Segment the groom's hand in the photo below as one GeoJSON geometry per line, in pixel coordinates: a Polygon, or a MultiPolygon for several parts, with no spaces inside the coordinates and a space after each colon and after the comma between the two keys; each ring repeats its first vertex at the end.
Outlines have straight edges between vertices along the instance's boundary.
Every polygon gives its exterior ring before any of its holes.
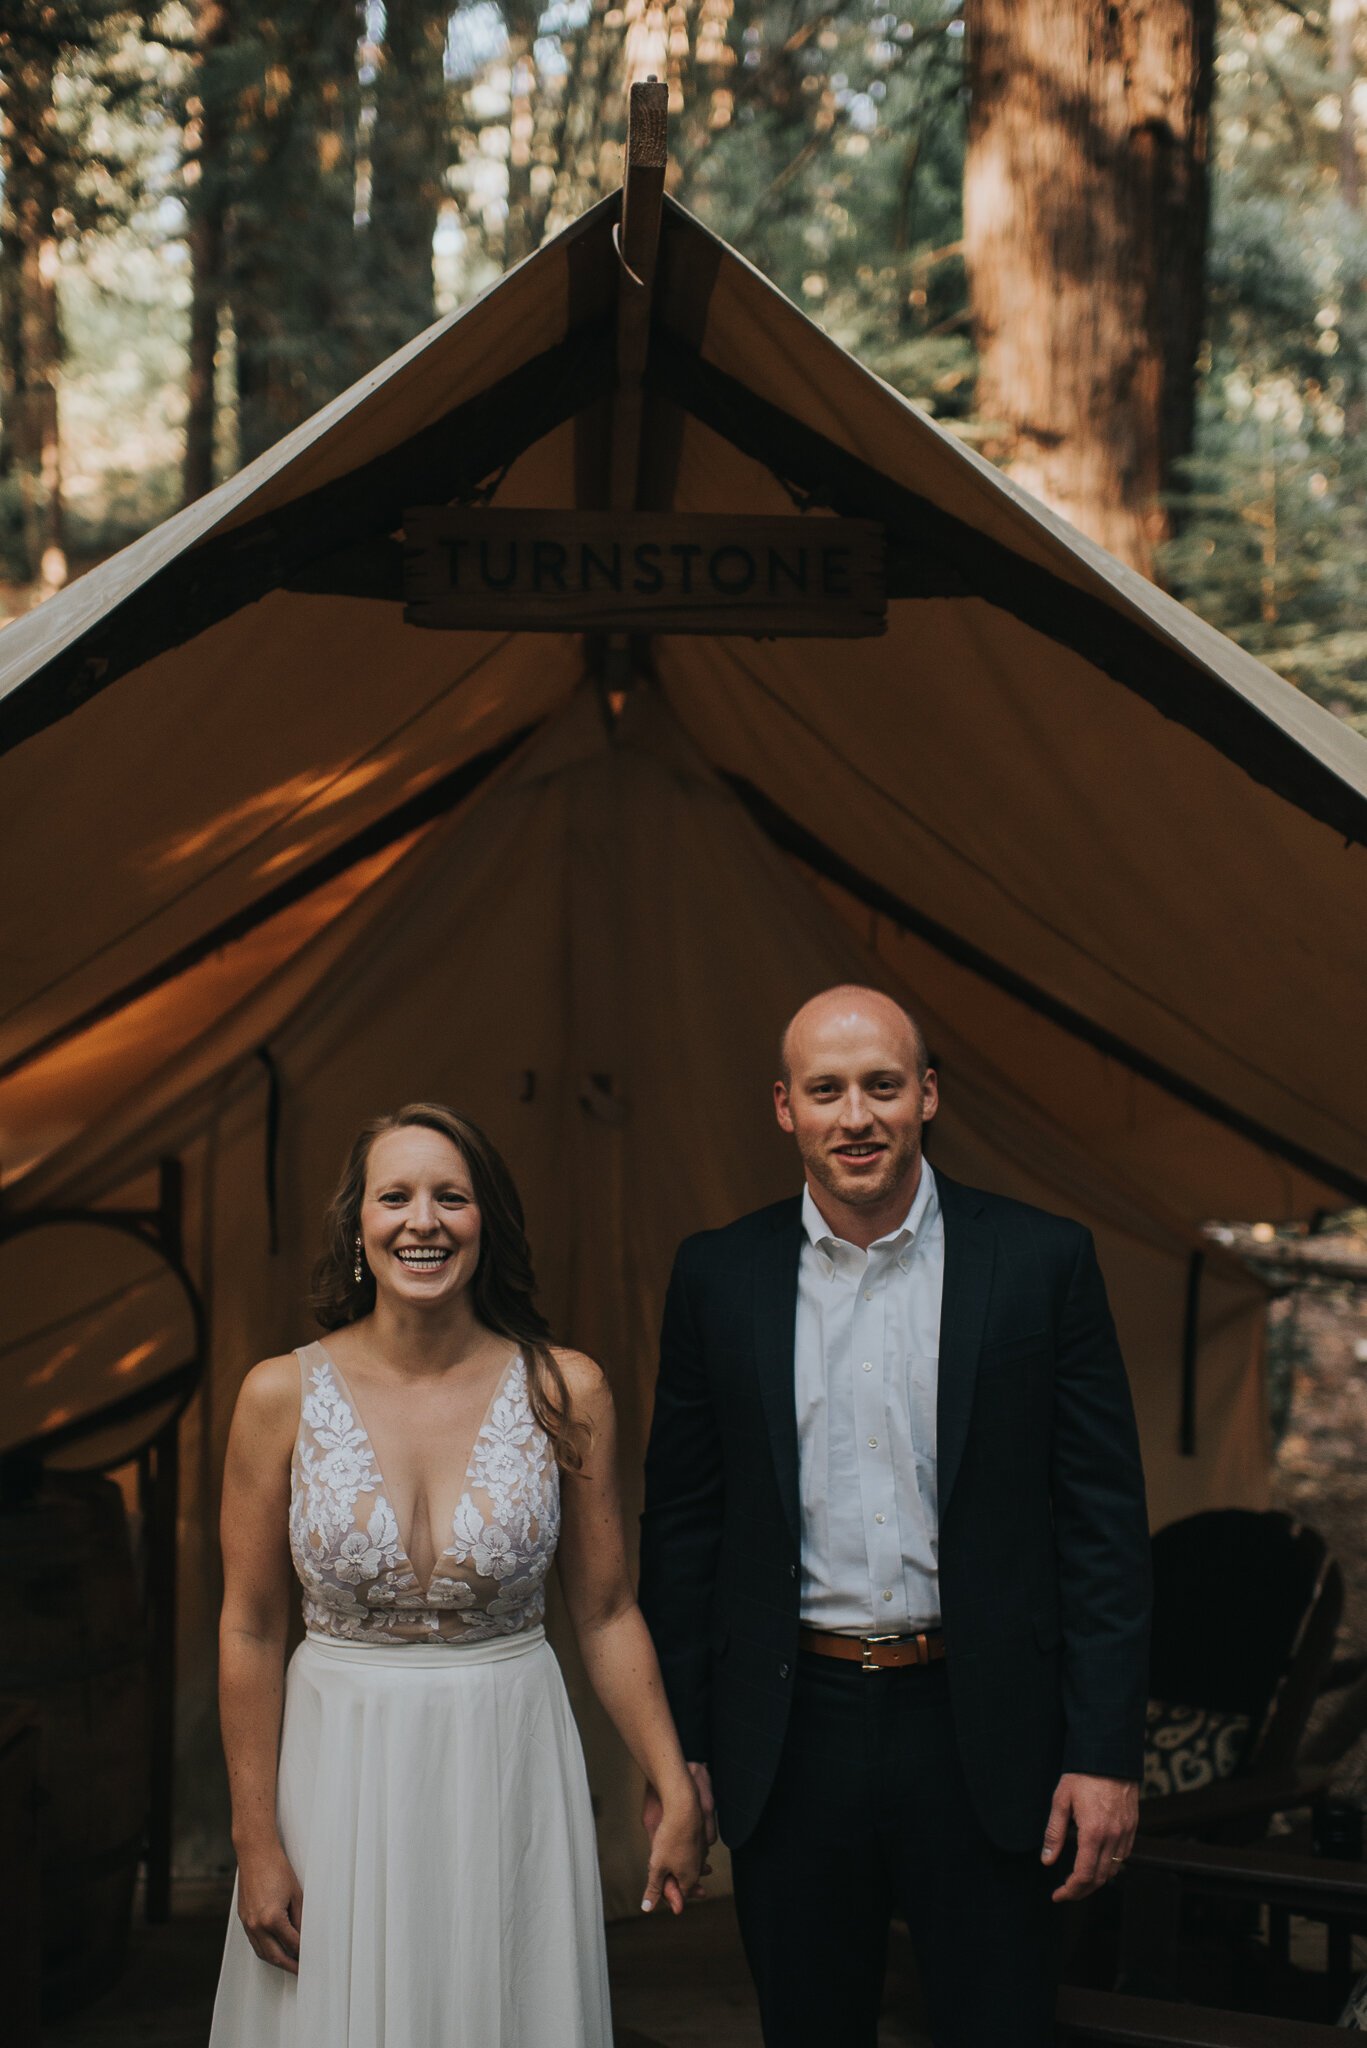
{"type": "Polygon", "coordinates": [[[1056,1903],[1088,1897],[1117,1875],[1133,1847],[1138,1822],[1139,1788],[1133,1781],[1065,1772],[1056,1788],[1044,1837],[1042,1860],[1048,1866],[1056,1863],[1065,1845],[1070,1819],[1076,1830],[1077,1843],[1073,1869],[1066,1882],[1051,1894],[1056,1903]]]}
{"type": "MultiPolygon", "coordinates": [[[[718,1840],[714,1797],[707,1765],[699,1762],[689,1762],[687,1766],[697,1790],[704,1821],[706,1845],[710,1847],[718,1840]]],[[[653,1786],[646,1786],[642,1818],[647,1834],[652,1840],[662,1816],[662,1803],[653,1786]]]]}

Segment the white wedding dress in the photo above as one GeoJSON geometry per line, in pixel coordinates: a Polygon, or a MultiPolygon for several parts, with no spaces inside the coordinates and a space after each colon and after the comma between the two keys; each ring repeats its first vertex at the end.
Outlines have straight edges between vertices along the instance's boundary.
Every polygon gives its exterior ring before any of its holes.
{"type": "Polygon", "coordinates": [[[301,1349],[301,1414],[291,1471],[290,1541],[308,1633],[288,1664],[278,1782],[279,1832],[304,1894],[298,1978],[259,1960],[232,1906],[209,2048],[610,2048],[612,2038],[595,1836],[583,1755],[558,1665],[543,1633],[544,1587],[560,1529],[559,1469],[531,1408],[524,1360],[511,1361],[479,1430],[447,1544],[425,1586],[410,1566],[372,1443],[344,1380],[320,1344],[301,1349]]]}

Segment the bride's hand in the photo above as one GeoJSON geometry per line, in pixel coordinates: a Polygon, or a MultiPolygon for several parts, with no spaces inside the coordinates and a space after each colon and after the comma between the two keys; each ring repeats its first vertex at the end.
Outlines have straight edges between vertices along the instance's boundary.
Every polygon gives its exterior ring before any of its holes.
{"type": "Polygon", "coordinates": [[[278,1842],[238,1855],[238,1914],[253,1950],[261,1960],[297,1976],[302,1915],[302,1889],[282,1846],[278,1842]]]}
{"type": "Polygon", "coordinates": [[[711,1871],[706,1862],[706,1837],[704,1820],[696,1789],[689,1779],[673,1799],[665,1802],[652,1832],[650,1860],[641,1910],[651,1912],[663,1899],[677,1916],[683,1911],[686,1900],[706,1895],[699,1879],[711,1871]]]}
{"type": "MultiPolygon", "coordinates": [[[[704,1763],[689,1761],[687,1767],[696,1788],[701,1807],[704,1824],[706,1845],[709,1849],[718,1839],[715,1802],[708,1766],[704,1763]]],[[[663,1803],[652,1785],[646,1785],[641,1822],[652,1839],[663,1812],[663,1803]]]]}

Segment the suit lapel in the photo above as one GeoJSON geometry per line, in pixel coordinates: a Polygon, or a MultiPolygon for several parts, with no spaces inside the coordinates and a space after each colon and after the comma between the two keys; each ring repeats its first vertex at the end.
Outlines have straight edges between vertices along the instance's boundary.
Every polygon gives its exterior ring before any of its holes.
{"type": "Polygon", "coordinates": [[[795,1385],[795,1340],[799,1263],[802,1238],[800,1198],[778,1211],[772,1226],[761,1242],[754,1263],[754,1354],[782,1501],[795,1545],[800,1541],[799,1477],[795,1385]]]}
{"type": "Polygon", "coordinates": [[[944,1225],[944,1264],[937,1399],[937,1484],[939,1517],[942,1523],[967,1440],[981,1340],[994,1267],[995,1236],[974,1193],[936,1174],[944,1225]]]}

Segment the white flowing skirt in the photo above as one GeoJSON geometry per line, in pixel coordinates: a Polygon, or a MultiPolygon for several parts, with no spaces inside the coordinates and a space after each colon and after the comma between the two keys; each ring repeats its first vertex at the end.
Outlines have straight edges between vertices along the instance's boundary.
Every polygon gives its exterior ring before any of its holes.
{"type": "Polygon", "coordinates": [[[557,1661],[540,1629],[525,1635],[470,1645],[350,1645],[310,1637],[295,1650],[287,1672],[278,1790],[278,1827],[304,1894],[298,1978],[256,1958],[238,1918],[235,1888],[209,2048],[611,2048],[611,2024],[595,1834],[582,1749],[557,1661]]]}

